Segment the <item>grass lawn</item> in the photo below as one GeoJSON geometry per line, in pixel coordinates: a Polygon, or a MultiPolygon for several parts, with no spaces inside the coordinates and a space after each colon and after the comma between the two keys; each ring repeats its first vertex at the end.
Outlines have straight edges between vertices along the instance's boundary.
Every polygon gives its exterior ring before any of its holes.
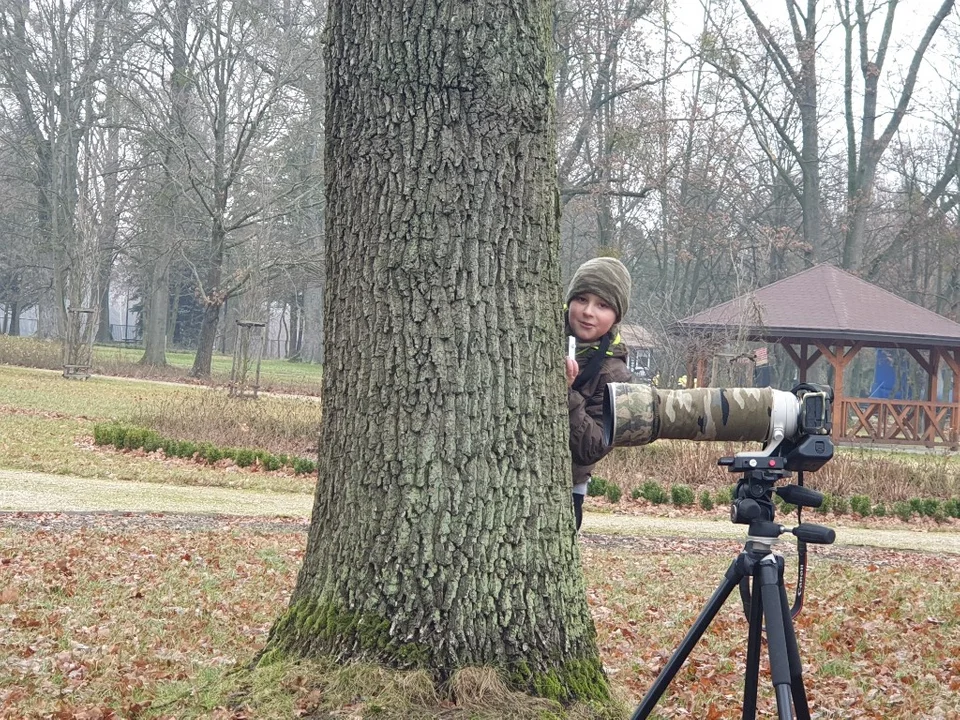
{"type": "MultiPolygon", "coordinates": [[[[283,389],[311,394],[318,394],[322,380],[322,366],[317,364],[293,362],[277,358],[266,358],[261,361],[261,387],[268,389],[283,389]]],[[[95,346],[94,351],[95,364],[105,371],[118,370],[123,366],[137,364],[143,354],[143,348],[119,346],[95,346]]],[[[233,355],[214,353],[211,364],[211,379],[214,383],[223,384],[229,381],[233,363],[233,355]]],[[[181,376],[186,376],[192,368],[195,356],[193,352],[169,351],[165,354],[167,362],[175,373],[181,376]]]]}
{"type": "MultiPolygon", "coordinates": [[[[414,680],[354,667],[279,664],[250,673],[244,667],[263,645],[270,626],[286,603],[304,554],[306,524],[280,529],[252,521],[224,520],[215,527],[184,529],[114,516],[78,529],[58,529],[56,518],[32,525],[27,520],[0,525],[0,718],[444,718],[448,720],[551,717],[520,698],[487,694],[487,700],[453,702],[450,697],[427,697],[414,680]]],[[[806,605],[797,622],[808,695],[816,718],[948,719],[960,717],[960,558],[865,550],[829,549],[812,557],[806,605]]],[[[733,542],[587,537],[581,542],[589,596],[603,661],[617,696],[632,710],[689,626],[740,546],[733,542]]],[[[746,625],[735,591],[674,681],[655,718],[739,718],[746,625]]],[[[761,668],[759,717],[775,716],[766,659],[761,668]]]]}
{"type": "MultiPolygon", "coordinates": [[[[0,365],[0,464],[5,468],[68,475],[176,484],[244,487],[259,490],[312,492],[315,479],[277,473],[249,472],[229,472],[187,461],[126,453],[92,446],[93,426],[99,422],[117,420],[138,424],[148,417],[162,424],[172,437],[180,433],[198,434],[198,429],[217,427],[220,434],[212,437],[227,446],[274,447],[306,457],[316,456],[316,429],[320,420],[320,405],[315,399],[292,397],[264,397],[254,402],[230,400],[225,391],[204,387],[95,376],[85,381],[64,380],[57,372],[0,365]]],[[[206,437],[183,437],[198,440],[206,437]]]]}

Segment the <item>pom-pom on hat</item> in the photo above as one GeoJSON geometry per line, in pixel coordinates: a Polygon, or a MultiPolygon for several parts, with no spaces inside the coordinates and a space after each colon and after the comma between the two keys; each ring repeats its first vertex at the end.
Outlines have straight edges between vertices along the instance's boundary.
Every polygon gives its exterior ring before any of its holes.
{"type": "Polygon", "coordinates": [[[600,257],[585,262],[575,272],[570,282],[566,295],[566,302],[568,306],[573,297],[586,293],[593,293],[605,301],[616,311],[616,322],[619,323],[627,312],[631,290],[631,277],[623,263],[613,257],[600,257]]]}

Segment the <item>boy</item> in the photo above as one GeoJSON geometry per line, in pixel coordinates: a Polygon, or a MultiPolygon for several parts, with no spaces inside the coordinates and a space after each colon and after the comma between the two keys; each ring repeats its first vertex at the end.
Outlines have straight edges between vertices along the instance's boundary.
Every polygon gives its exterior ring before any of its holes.
{"type": "Polygon", "coordinates": [[[632,376],[626,364],[627,350],[619,335],[618,326],[628,308],[631,286],[631,278],[625,266],[615,258],[603,257],[587,261],[578,269],[571,280],[566,296],[565,331],[576,338],[576,359],[566,358],[566,368],[573,479],[573,500],[577,532],[581,527],[583,501],[594,465],[609,452],[602,439],[602,403],[606,384],[613,382],[632,382],[632,376]]]}

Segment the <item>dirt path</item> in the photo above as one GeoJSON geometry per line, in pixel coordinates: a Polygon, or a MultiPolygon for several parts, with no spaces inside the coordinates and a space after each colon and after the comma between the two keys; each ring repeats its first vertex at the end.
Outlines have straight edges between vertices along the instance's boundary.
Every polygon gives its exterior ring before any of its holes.
{"type": "MultiPolygon", "coordinates": [[[[268,493],[228,488],[179,486],[81,478],[15,471],[0,470],[0,513],[62,511],[73,512],[107,512],[111,511],[207,515],[216,514],[251,517],[283,517],[301,520],[309,519],[312,506],[312,495],[290,493],[268,493]]],[[[746,527],[718,519],[669,518],[606,513],[587,512],[584,521],[584,532],[588,534],[619,535],[639,537],[685,537],[701,539],[744,540],[746,527]]],[[[840,527],[837,533],[837,545],[847,547],[866,546],[911,551],[960,554],[960,532],[840,527]]],[[[0,526],[5,522],[0,514],[0,526]]]]}
{"type": "Polygon", "coordinates": [[[269,493],[218,487],[186,486],[82,478],[16,471],[0,470],[0,511],[111,511],[222,514],[249,516],[272,516],[309,517],[312,505],[312,495],[290,493],[269,493]]]}

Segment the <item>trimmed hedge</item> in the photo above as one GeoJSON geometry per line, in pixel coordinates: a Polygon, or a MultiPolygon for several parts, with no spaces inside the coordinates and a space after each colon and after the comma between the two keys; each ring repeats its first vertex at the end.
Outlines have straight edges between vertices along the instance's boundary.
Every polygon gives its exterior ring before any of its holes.
{"type": "Polygon", "coordinates": [[[116,423],[99,423],[94,426],[94,444],[99,445],[111,445],[125,450],[142,449],[147,452],[153,452],[162,449],[167,457],[179,457],[193,460],[211,465],[222,459],[229,459],[241,467],[249,467],[257,464],[268,470],[278,470],[284,467],[292,467],[294,474],[305,475],[317,472],[317,464],[313,460],[285,455],[275,455],[264,450],[256,450],[245,448],[221,448],[207,442],[200,443],[164,438],[154,431],[148,429],[116,423]]]}

